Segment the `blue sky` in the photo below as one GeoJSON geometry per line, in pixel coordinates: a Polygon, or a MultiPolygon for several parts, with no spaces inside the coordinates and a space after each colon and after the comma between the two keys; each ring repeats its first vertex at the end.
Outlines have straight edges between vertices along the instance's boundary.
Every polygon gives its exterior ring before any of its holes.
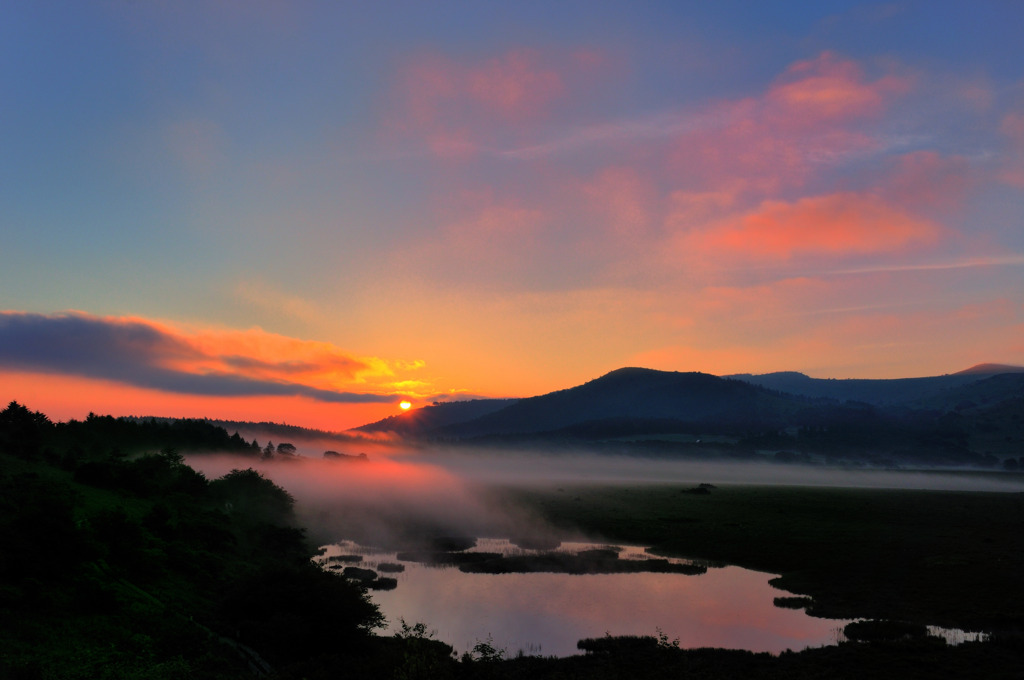
{"type": "Polygon", "coordinates": [[[624,365],[717,373],[800,370],[819,377],[889,377],[950,372],[984,361],[1024,364],[1024,53],[1018,34],[1024,7],[1013,2],[623,3],[14,2],[0,10],[0,291],[0,347],[11,348],[26,322],[52,339],[53,360],[10,350],[0,358],[9,395],[64,414],[107,408],[255,411],[348,426],[377,413],[314,395],[362,394],[380,410],[396,401],[533,394],[569,386],[624,365]],[[118,335],[139,324],[193,348],[191,363],[145,349],[122,371],[73,370],[60,358],[96,323],[118,335]],[[139,377],[169,367],[206,381],[244,381],[255,400],[157,388],[139,377]],[[299,374],[291,351],[326,367],[299,374]],[[59,389],[60,379],[74,381],[78,402],[59,389]],[[338,357],[350,358],[360,370],[336,371],[338,357]]]}

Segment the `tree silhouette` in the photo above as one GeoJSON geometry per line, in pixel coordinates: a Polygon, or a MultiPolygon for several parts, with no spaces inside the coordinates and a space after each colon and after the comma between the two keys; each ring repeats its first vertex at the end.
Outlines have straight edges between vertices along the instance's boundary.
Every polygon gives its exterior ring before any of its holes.
{"type": "Polygon", "coordinates": [[[11,401],[7,407],[0,413],[0,451],[6,452],[22,458],[34,458],[40,454],[44,438],[54,426],[47,416],[39,412],[33,412],[23,405],[15,401],[11,401]]]}

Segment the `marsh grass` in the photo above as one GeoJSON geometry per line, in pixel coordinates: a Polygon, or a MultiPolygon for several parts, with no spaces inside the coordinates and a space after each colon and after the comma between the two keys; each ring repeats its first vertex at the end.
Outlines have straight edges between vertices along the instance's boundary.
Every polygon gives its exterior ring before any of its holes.
{"type": "Polygon", "coordinates": [[[774,606],[781,608],[792,609],[808,609],[813,603],[813,599],[806,597],[798,597],[776,597],[773,601],[774,606]]]}
{"type": "Polygon", "coordinates": [[[492,559],[472,562],[460,565],[460,571],[472,573],[487,573],[491,574],[522,573],[605,574],[618,573],[676,573],[690,575],[704,574],[708,570],[702,565],[674,562],[667,559],[619,559],[617,552],[600,549],[581,551],[577,553],[555,552],[502,556],[492,559]]]}
{"type": "Polygon", "coordinates": [[[679,493],[681,486],[568,486],[565,491],[508,489],[497,492],[542,517],[568,535],[586,535],[598,540],[649,545],[653,554],[726,563],[780,575],[771,584],[787,591],[813,598],[807,613],[832,618],[896,619],[968,630],[1024,628],[1024,589],[1020,588],[1020,574],[1024,572],[1024,494],[986,492],[720,485],[709,495],[679,493]]]}

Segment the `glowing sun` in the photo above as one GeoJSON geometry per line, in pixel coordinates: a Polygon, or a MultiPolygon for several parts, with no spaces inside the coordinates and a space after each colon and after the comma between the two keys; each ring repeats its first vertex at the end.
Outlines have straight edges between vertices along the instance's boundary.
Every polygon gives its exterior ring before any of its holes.
{"type": "Polygon", "coordinates": [[[400,408],[403,410],[407,410],[411,407],[411,403],[407,401],[402,401],[400,404],[400,408]]]}

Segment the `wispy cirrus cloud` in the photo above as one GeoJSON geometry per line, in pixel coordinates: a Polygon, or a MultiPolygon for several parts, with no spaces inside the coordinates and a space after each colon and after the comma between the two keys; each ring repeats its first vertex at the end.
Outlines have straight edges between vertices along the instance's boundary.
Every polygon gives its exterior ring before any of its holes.
{"type": "Polygon", "coordinates": [[[748,97],[638,115],[631,118],[572,127],[543,141],[497,151],[497,155],[512,159],[531,160],[593,148],[672,140],[678,145],[674,153],[677,166],[697,160],[702,173],[733,174],[737,172],[794,170],[823,163],[834,164],[854,154],[875,153],[900,145],[904,141],[879,132],[872,134],[856,129],[857,122],[879,117],[894,99],[908,92],[913,86],[911,78],[890,72],[871,80],[858,63],[827,51],[811,59],[794,63],[762,93],[748,97]]]}
{"type": "Polygon", "coordinates": [[[590,147],[672,138],[685,134],[709,131],[728,123],[729,113],[717,110],[707,111],[686,111],[659,112],[611,122],[604,122],[570,128],[562,134],[541,142],[498,151],[497,155],[511,159],[528,160],[586,149],[590,147]]]}
{"type": "Polygon", "coordinates": [[[267,333],[258,329],[239,331],[185,331],[137,317],[100,317],[79,313],[49,315],[9,311],[0,313],[0,367],[8,370],[87,377],[176,394],[231,397],[254,396],[299,396],[326,403],[389,403],[400,396],[388,386],[394,379],[394,371],[384,360],[356,358],[327,343],[306,341],[267,333]]]}
{"type": "Polygon", "coordinates": [[[918,271],[936,271],[996,267],[1011,267],[1024,266],[1024,255],[1011,254],[1007,255],[982,256],[934,262],[916,263],[895,263],[840,269],[826,272],[832,274],[857,274],[887,272],[918,271]]]}

